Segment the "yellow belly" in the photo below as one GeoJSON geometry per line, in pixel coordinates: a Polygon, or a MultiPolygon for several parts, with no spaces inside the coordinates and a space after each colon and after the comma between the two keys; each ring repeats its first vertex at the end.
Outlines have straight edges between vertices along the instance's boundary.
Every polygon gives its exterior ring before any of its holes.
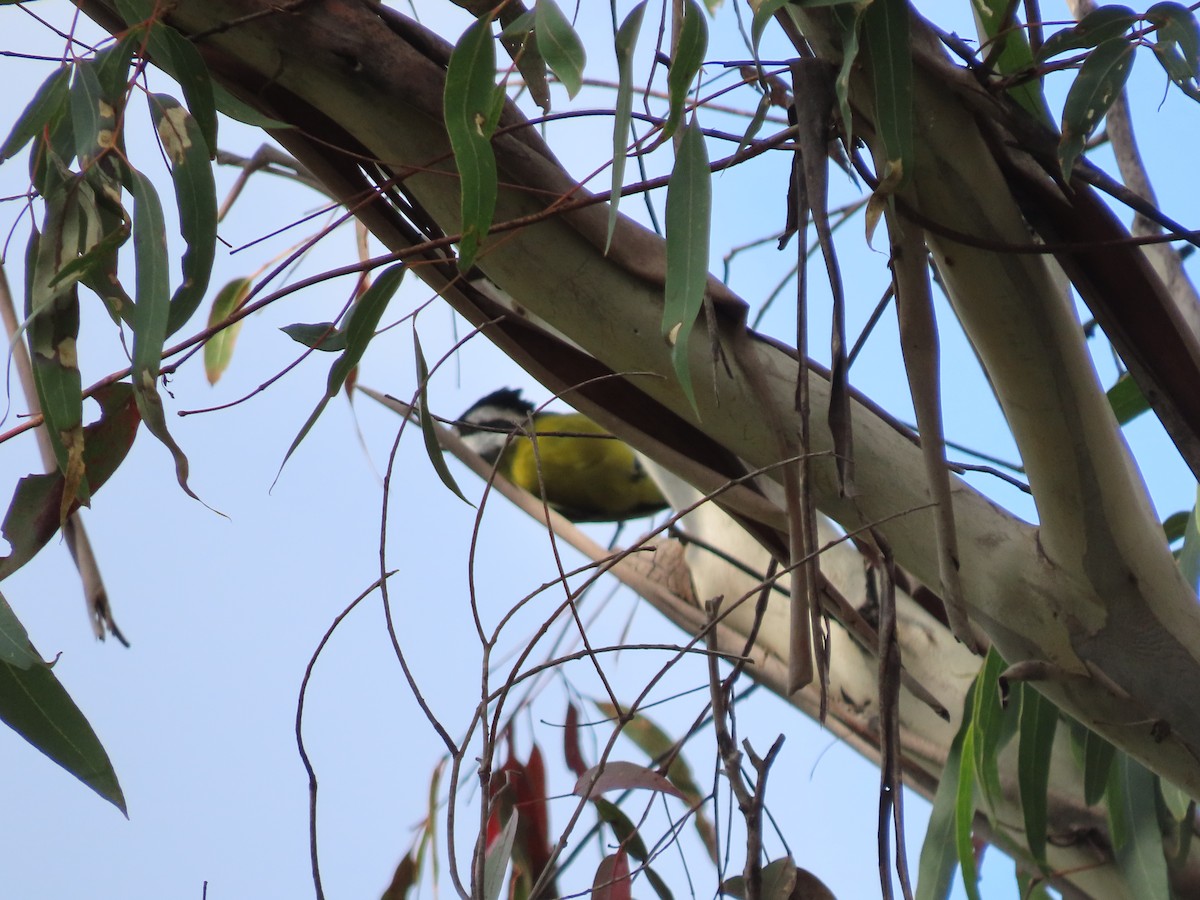
{"type": "Polygon", "coordinates": [[[544,499],[569,518],[578,521],[599,521],[618,520],[646,515],[665,507],[665,501],[628,446],[612,437],[585,417],[578,414],[538,416],[535,421],[538,433],[536,444],[528,437],[515,437],[501,458],[501,471],[516,484],[544,499]],[[565,433],[554,437],[554,432],[565,433]]]}

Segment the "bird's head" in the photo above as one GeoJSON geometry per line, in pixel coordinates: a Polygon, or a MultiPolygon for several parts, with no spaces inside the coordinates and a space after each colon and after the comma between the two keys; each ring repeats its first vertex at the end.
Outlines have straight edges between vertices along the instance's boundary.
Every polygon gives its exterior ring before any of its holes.
{"type": "Polygon", "coordinates": [[[455,429],[465,444],[489,462],[494,464],[505,446],[509,433],[526,422],[535,409],[534,405],[523,398],[519,389],[504,388],[487,395],[478,401],[461,415],[455,429]]]}

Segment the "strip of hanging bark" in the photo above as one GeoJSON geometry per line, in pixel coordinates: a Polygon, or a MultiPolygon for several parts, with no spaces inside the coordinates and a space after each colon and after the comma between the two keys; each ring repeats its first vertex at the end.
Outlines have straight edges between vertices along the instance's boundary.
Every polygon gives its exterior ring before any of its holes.
{"type": "Polygon", "coordinates": [[[806,234],[810,212],[825,263],[833,305],[831,340],[831,397],[828,420],[834,444],[839,489],[844,497],[853,493],[852,438],[851,434],[844,291],[828,216],[828,162],[832,119],[836,100],[834,66],[824,59],[803,58],[791,62],[794,105],[788,114],[797,131],[797,152],[789,189],[787,222],[779,243],[782,249],[793,234],[800,233],[798,321],[806,314],[807,290],[806,265],[806,234]]]}
{"type": "Polygon", "coordinates": [[[878,827],[879,870],[884,898],[892,897],[889,867],[889,827],[896,835],[896,870],[904,896],[909,900],[913,897],[907,868],[903,826],[903,776],[901,760],[902,748],[900,732],[899,705],[901,662],[897,630],[894,559],[889,544],[872,528],[871,535],[883,558],[883,565],[876,570],[880,575],[878,646],[878,681],[880,720],[880,764],[881,782],[878,827]]]}
{"type": "Polygon", "coordinates": [[[933,501],[942,597],[950,627],[955,636],[976,653],[981,650],[970,625],[963,600],[959,569],[959,555],[941,417],[939,347],[927,266],[928,253],[919,229],[909,224],[907,228],[890,208],[886,213],[891,239],[891,265],[897,300],[897,311],[903,357],[915,411],[930,495],[933,501]]]}

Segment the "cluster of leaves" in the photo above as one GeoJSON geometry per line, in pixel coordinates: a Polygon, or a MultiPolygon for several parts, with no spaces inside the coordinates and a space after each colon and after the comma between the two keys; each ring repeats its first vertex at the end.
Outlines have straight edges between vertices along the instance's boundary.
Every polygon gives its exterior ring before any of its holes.
{"type": "MultiPolygon", "coordinates": [[[[1110,743],[1073,720],[1065,719],[1055,706],[1029,685],[1006,679],[1003,659],[992,649],[967,695],[961,726],[953,742],[935,798],[927,835],[922,849],[917,897],[932,900],[947,896],[956,870],[960,866],[968,897],[978,898],[978,848],[973,838],[976,810],[984,809],[995,833],[1002,833],[1003,825],[995,810],[1001,793],[997,757],[1014,736],[1018,739],[1018,788],[1030,854],[1047,876],[1048,794],[1053,743],[1060,724],[1070,730],[1071,748],[1082,773],[1084,801],[1087,806],[1106,805],[1117,865],[1139,898],[1171,898],[1168,874],[1171,861],[1164,853],[1163,832],[1171,834],[1179,861],[1187,857],[1196,804],[1175,786],[1159,778],[1110,743]]],[[[1042,879],[1020,872],[1021,896],[1048,896],[1042,879]]]]}
{"type": "MultiPolygon", "coordinates": [[[[32,358],[34,383],[58,470],[50,475],[31,475],[18,483],[4,525],[14,552],[0,563],[0,576],[11,573],[36,553],[122,462],[142,421],[174,454],[179,483],[187,490],[187,459],[169,433],[157,384],[165,341],[191,318],[204,297],[214,256],[217,212],[210,158],[217,137],[215,90],[197,50],[179,34],[152,21],[150,0],[122,0],[117,5],[134,27],[95,56],[66,61],[44,81],[0,148],[0,161],[9,160],[29,144],[30,193],[40,199],[42,221],[29,229],[23,330],[32,358]],[[150,178],[128,161],[122,131],[137,75],[150,54],[178,78],[192,112],[166,94],[146,94],[150,116],[170,168],[185,249],[179,286],[171,292],[164,209],[150,178]],[[102,407],[99,422],[83,426],[83,390],[78,357],[81,286],[99,298],[112,319],[132,333],[132,364],[124,380],[90,392],[102,407]],[[127,290],[118,265],[125,244],[133,245],[133,292],[127,290]]],[[[6,606],[4,640],[23,651],[5,660],[6,675],[21,688],[4,691],[0,716],[41,750],[121,808],[124,802],[110,763],[94,733],[36,653],[6,606]]]]}
{"type": "MultiPolygon", "coordinates": [[[[711,208],[711,176],[705,143],[694,111],[687,126],[683,125],[688,104],[709,42],[705,15],[695,0],[685,0],[680,40],[668,67],[669,110],[664,122],[651,136],[654,146],[681,131],[682,135],[667,194],[667,256],[666,303],[661,331],[676,349],[674,364],[682,386],[691,397],[691,376],[685,351],[688,335],[702,308],[708,274],[709,223],[711,208]]],[[[459,38],[449,64],[445,92],[446,125],[462,184],[459,265],[464,271],[474,265],[482,240],[492,225],[499,193],[493,142],[506,94],[503,80],[497,85],[492,19],[483,15],[459,38]]],[[[580,90],[586,57],[580,38],[554,0],[538,0],[533,11],[505,25],[504,38],[527,83],[535,84],[548,67],[573,97],[580,90]],[[540,74],[529,67],[535,58],[541,67],[540,74]]],[[[626,160],[634,90],[632,61],[646,6],[644,0],[629,12],[616,32],[614,41],[619,77],[613,128],[614,155],[609,225],[609,240],[616,225],[626,160]]]]}
{"type": "Polygon", "coordinates": [[[1074,26],[1055,33],[1045,41],[1036,56],[1035,62],[1041,66],[1070,51],[1087,50],[1066,99],[1062,115],[1059,160],[1066,178],[1088,139],[1118,96],[1129,76],[1137,46],[1148,46],[1174,85],[1192,99],[1200,101],[1200,26],[1193,12],[1178,2],[1159,2],[1140,15],[1126,6],[1103,6],[1090,13],[1074,26]]]}

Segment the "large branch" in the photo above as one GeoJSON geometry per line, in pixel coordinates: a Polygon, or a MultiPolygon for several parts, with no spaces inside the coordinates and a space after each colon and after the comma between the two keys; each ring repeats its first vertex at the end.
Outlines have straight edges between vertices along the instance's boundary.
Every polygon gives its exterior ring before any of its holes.
{"type": "MultiPolygon", "coordinates": [[[[1012,662],[1037,658],[1060,668],[1062,676],[1038,686],[1064,709],[1194,795],[1200,795],[1200,669],[1191,648],[1200,647],[1200,616],[1157,531],[1141,483],[1106,409],[1067,312],[1034,257],[987,254],[941,242],[942,267],[971,252],[955,293],[961,307],[985,280],[993,290],[979,296],[1008,310],[995,335],[972,334],[985,356],[1031,472],[1043,522],[1042,534],[958,480],[953,486],[965,597],[971,614],[1012,662]],[[1025,420],[1017,415],[1030,399],[1038,403],[1025,420]]],[[[798,367],[790,350],[745,329],[740,302],[715,282],[720,335],[733,371],[695,377],[697,416],[674,379],[669,347],[661,338],[663,249],[658,237],[623,219],[609,254],[603,252],[607,211],[593,206],[495,235],[478,262],[487,277],[593,357],[526,336],[516,322],[492,329],[497,342],[553,389],[566,389],[585,372],[648,373],[572,395],[577,406],[704,491],[731,477],[730,460],[766,468],[797,451],[792,403],[798,367]]],[[[168,17],[185,35],[205,34],[198,44],[221,82],[265,113],[301,126],[274,135],[362,216],[383,242],[401,251],[421,236],[376,203],[363,206],[356,154],[366,153],[399,177],[420,214],[449,234],[458,231],[458,189],[441,115],[445,47],[413,25],[394,31],[359,2],[333,0],[282,13],[271,0],[183,0],[168,17]]],[[[820,459],[814,467],[818,507],[849,529],[877,522],[902,564],[927,583],[937,583],[937,557],[921,453],[911,438],[864,401],[853,403],[858,497],[841,498],[833,465],[820,459]]],[[[953,89],[930,78],[922,82],[920,101],[951,117],[960,131],[943,147],[940,131],[924,133],[925,167],[914,190],[923,214],[962,224],[943,191],[925,180],[954,177],[974,200],[970,230],[1025,243],[1011,197],[987,160],[952,159],[955,148],[977,153],[989,149],[955,81],[953,89]]],[[[550,196],[586,197],[510,107],[494,144],[503,185],[495,221],[502,223],[544,211],[550,196]]],[[[460,312],[479,323],[490,315],[486,299],[454,277],[452,267],[432,265],[419,268],[460,312]]],[[[727,495],[736,511],[770,529],[784,529],[784,511],[747,489],[727,495]]],[[[815,372],[811,376],[814,452],[831,454],[833,440],[821,426],[829,400],[828,382],[815,372]]],[[[710,373],[710,347],[699,328],[689,348],[693,373],[710,373]]],[[[116,21],[106,4],[87,2],[83,7],[111,26],[116,21]]]]}

